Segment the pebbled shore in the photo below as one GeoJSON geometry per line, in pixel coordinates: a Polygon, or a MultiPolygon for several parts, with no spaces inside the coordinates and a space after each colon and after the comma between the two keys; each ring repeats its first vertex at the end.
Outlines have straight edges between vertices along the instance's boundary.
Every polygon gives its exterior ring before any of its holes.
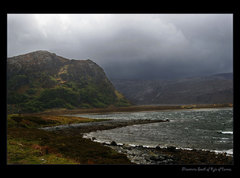
{"type": "Polygon", "coordinates": [[[145,124],[161,122],[167,122],[170,120],[150,120],[146,119],[144,120],[110,120],[98,122],[82,123],[77,124],[61,125],[58,126],[41,128],[41,129],[46,130],[53,131],[57,131],[66,132],[70,134],[81,134],[95,131],[100,130],[106,130],[111,129],[128,126],[133,125],[141,124],[145,124]]]}
{"type": "Polygon", "coordinates": [[[117,145],[113,140],[113,142],[109,144],[105,143],[103,144],[105,145],[112,148],[120,153],[126,154],[130,161],[136,164],[151,165],[206,165],[210,164],[219,165],[229,165],[233,164],[233,160],[232,156],[226,155],[226,153],[219,153],[217,154],[213,152],[208,151],[196,150],[188,150],[178,149],[174,147],[161,148],[158,146],[155,148],[150,148],[141,146],[119,145],[117,145]]]}
{"type": "MultiPolygon", "coordinates": [[[[174,147],[161,148],[161,145],[154,148],[149,148],[141,146],[119,145],[113,141],[110,143],[102,143],[103,145],[111,148],[117,151],[117,152],[125,154],[131,162],[135,164],[154,165],[194,165],[192,164],[201,165],[206,165],[210,164],[219,165],[233,165],[233,157],[228,155],[225,153],[218,153],[208,151],[196,150],[190,150],[178,149],[174,147]]],[[[58,132],[74,136],[79,135],[83,136],[84,133],[93,132],[93,131],[102,130],[113,129],[115,128],[138,124],[145,124],[157,122],[168,122],[169,120],[130,120],[125,121],[119,120],[107,120],[109,121],[96,122],[76,124],[65,125],[46,128],[41,128],[50,131],[58,132]]],[[[97,142],[96,138],[91,138],[90,141],[97,142]]]]}

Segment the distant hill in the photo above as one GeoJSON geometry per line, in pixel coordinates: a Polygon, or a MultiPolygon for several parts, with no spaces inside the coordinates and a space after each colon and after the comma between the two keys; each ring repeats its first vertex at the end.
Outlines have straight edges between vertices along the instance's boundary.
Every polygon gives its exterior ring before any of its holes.
{"type": "Polygon", "coordinates": [[[7,59],[7,96],[8,112],[12,113],[17,112],[35,112],[42,111],[46,109],[57,108],[69,108],[67,109],[78,108],[105,107],[112,105],[117,106],[128,106],[129,102],[116,90],[105,74],[102,68],[92,61],[90,60],[70,60],[49,52],[47,51],[36,51],[30,53],[13,57],[7,59]]]}
{"type": "Polygon", "coordinates": [[[233,73],[223,73],[214,75],[201,77],[188,78],[172,80],[111,80],[115,87],[119,91],[128,99],[134,104],[140,105],[161,104],[163,105],[168,104],[174,105],[175,104],[214,104],[233,103],[233,73]]]}

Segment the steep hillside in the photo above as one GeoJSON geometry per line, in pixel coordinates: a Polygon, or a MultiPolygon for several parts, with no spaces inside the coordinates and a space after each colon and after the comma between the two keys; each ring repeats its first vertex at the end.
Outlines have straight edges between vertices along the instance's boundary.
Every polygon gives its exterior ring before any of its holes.
{"type": "Polygon", "coordinates": [[[112,80],[113,83],[117,90],[124,94],[125,97],[135,104],[141,105],[158,104],[212,104],[233,103],[233,73],[227,73],[225,74],[220,74],[202,77],[189,78],[174,80],[112,80]]]}
{"type": "Polygon", "coordinates": [[[129,102],[116,90],[105,74],[102,68],[92,61],[90,60],[70,60],[56,55],[56,54],[45,51],[38,51],[13,57],[7,59],[7,96],[8,112],[12,113],[17,112],[36,112],[53,108],[66,108],[70,109],[75,108],[106,107],[111,105],[118,106],[128,106],[129,102]]]}

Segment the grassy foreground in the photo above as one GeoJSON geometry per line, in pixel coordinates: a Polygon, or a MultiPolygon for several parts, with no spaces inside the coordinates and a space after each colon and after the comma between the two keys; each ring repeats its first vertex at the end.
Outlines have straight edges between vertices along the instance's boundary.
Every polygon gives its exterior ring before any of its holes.
{"type": "MultiPolygon", "coordinates": [[[[214,108],[221,107],[232,107],[232,104],[220,104],[218,105],[193,105],[171,106],[137,106],[117,108],[113,107],[108,108],[104,108],[67,110],[65,109],[51,110],[40,113],[30,114],[14,114],[8,115],[7,122],[7,164],[132,164],[125,154],[118,153],[117,151],[99,143],[93,142],[91,140],[82,138],[83,129],[82,131],[72,129],[71,132],[61,131],[50,132],[38,128],[52,126],[88,122],[98,122],[104,120],[65,116],[58,116],[64,114],[94,113],[115,112],[151,111],[154,110],[182,109],[214,108]]],[[[208,160],[215,164],[223,164],[232,162],[232,158],[224,156],[217,158],[215,154],[204,152],[186,151],[182,151],[167,153],[177,159],[177,163],[197,163],[202,160],[205,164],[207,159],[208,160]]],[[[95,128],[88,128],[91,130],[102,130],[110,127],[103,126],[101,129],[99,126],[95,128]]],[[[163,154],[164,149],[157,150],[163,154]]],[[[113,127],[119,127],[116,125],[112,126],[113,127]]]]}
{"type": "Polygon", "coordinates": [[[132,164],[127,158],[124,154],[117,153],[116,151],[101,144],[93,142],[87,139],[82,138],[81,134],[73,136],[55,132],[49,132],[37,128],[43,127],[66,124],[86,122],[92,122],[97,121],[93,119],[62,116],[56,116],[44,115],[40,116],[28,115],[29,116],[23,115],[8,115],[7,122],[8,122],[7,139],[7,164],[132,164]]]}

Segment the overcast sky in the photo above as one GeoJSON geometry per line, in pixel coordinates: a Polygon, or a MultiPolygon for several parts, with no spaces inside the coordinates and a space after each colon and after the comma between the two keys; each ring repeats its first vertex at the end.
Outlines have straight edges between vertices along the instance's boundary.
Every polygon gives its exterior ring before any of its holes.
{"type": "Polygon", "coordinates": [[[91,59],[102,67],[110,78],[125,79],[157,79],[194,76],[228,72],[232,72],[233,68],[233,18],[232,14],[8,14],[7,34],[8,44],[8,57],[19,55],[38,50],[47,50],[61,56],[71,59],[91,59]]]}

